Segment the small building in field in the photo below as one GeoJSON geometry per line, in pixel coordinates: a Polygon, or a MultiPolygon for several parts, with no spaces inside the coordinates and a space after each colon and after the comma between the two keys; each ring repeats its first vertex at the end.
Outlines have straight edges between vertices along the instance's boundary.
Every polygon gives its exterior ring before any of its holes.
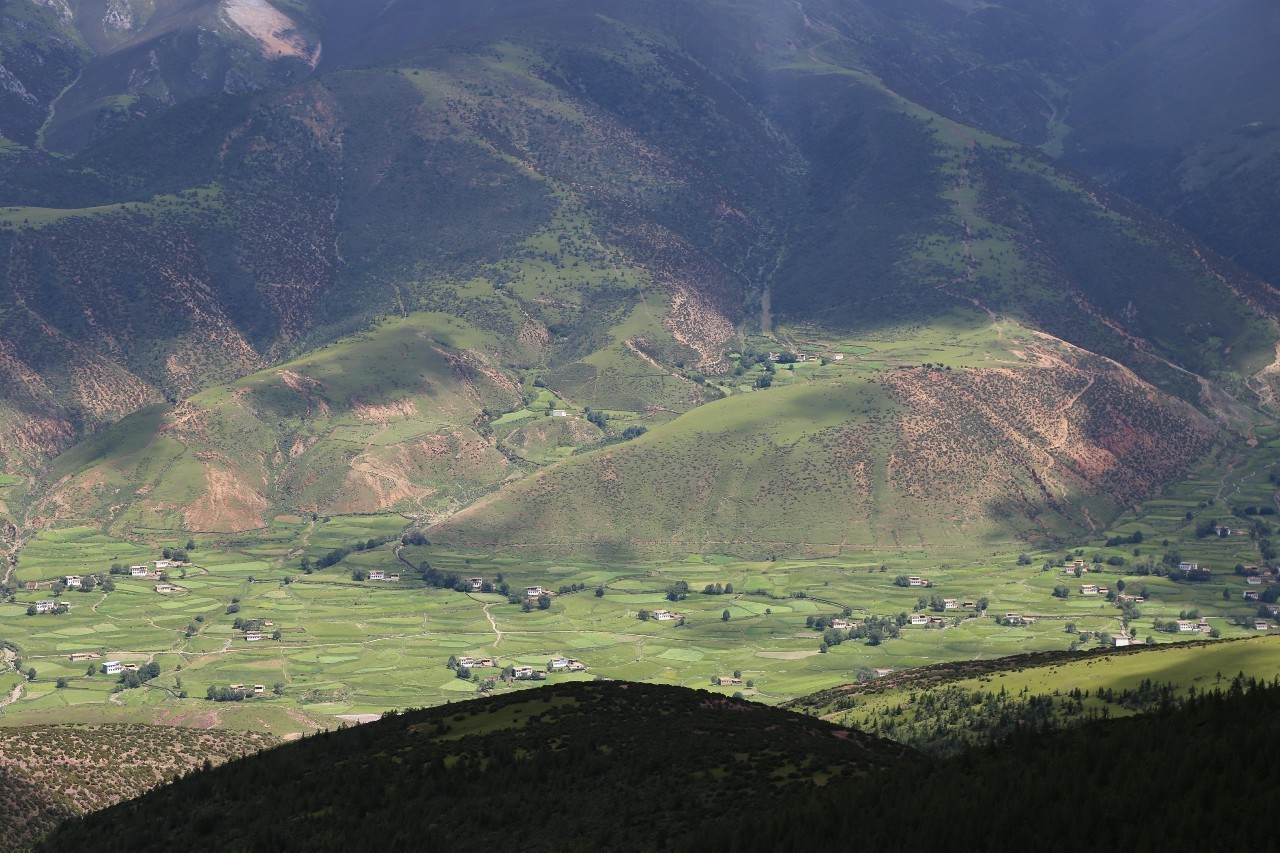
{"type": "Polygon", "coordinates": [[[1092,596],[1097,596],[1100,592],[1100,588],[1096,585],[1089,584],[1087,585],[1080,585],[1079,590],[1081,595],[1092,596]]]}
{"type": "Polygon", "coordinates": [[[60,602],[53,600],[40,600],[35,603],[36,613],[51,613],[56,612],[59,608],[60,602]]]}
{"type": "Polygon", "coordinates": [[[554,417],[563,418],[568,416],[567,410],[563,409],[553,409],[551,412],[551,416],[554,417]]]}
{"type": "Polygon", "coordinates": [[[139,669],[139,665],[131,663],[127,663],[122,665],[123,672],[137,672],[139,669]]]}
{"type": "Polygon", "coordinates": [[[387,580],[390,582],[400,582],[401,578],[401,575],[397,573],[391,573],[387,575],[387,580]]]}
{"type": "Polygon", "coordinates": [[[722,677],[717,677],[717,684],[721,686],[742,686],[744,683],[742,679],[733,677],[720,676],[722,677]]]}
{"type": "Polygon", "coordinates": [[[841,618],[837,618],[830,621],[830,627],[839,630],[847,630],[853,627],[855,624],[846,619],[841,618]]]}
{"type": "Polygon", "coordinates": [[[1254,621],[1254,629],[1261,631],[1266,631],[1270,629],[1270,625],[1264,620],[1259,619],[1254,621]]]}
{"type": "Polygon", "coordinates": [[[893,670],[889,668],[878,668],[874,670],[875,678],[884,677],[888,676],[892,674],[893,670]]]}
{"type": "Polygon", "coordinates": [[[670,621],[675,619],[679,616],[676,613],[664,610],[654,610],[651,615],[656,621],[670,621]]]}
{"type": "Polygon", "coordinates": [[[535,670],[530,666],[517,666],[513,668],[513,678],[520,680],[528,680],[533,678],[535,670]]]}
{"type": "Polygon", "coordinates": [[[66,576],[64,580],[65,586],[69,589],[78,589],[82,588],[83,580],[81,576],[76,576],[66,576]]]}
{"type": "Polygon", "coordinates": [[[908,576],[908,586],[915,587],[925,586],[927,582],[924,578],[916,576],[908,576]]]}
{"type": "Polygon", "coordinates": [[[567,669],[569,664],[567,659],[562,657],[554,657],[548,661],[548,670],[553,672],[563,669],[567,669]]]}
{"type": "Polygon", "coordinates": [[[78,652],[69,654],[69,659],[73,662],[85,660],[92,660],[101,657],[100,653],[94,652],[78,652]]]}
{"type": "Polygon", "coordinates": [[[246,642],[260,642],[263,638],[261,631],[255,630],[251,630],[244,633],[244,638],[246,642]]]}
{"type": "Polygon", "coordinates": [[[960,602],[956,599],[944,599],[944,609],[949,610],[955,610],[960,608],[960,602]]]}
{"type": "Polygon", "coordinates": [[[1116,648],[1127,647],[1133,644],[1133,641],[1128,637],[1116,636],[1112,638],[1112,645],[1116,648]]]}
{"type": "Polygon", "coordinates": [[[567,666],[568,670],[572,672],[578,672],[587,670],[587,666],[581,662],[575,659],[568,659],[567,666]]]}
{"type": "Polygon", "coordinates": [[[130,566],[130,576],[133,578],[144,578],[148,577],[150,573],[147,567],[143,565],[130,566]]]}
{"type": "Polygon", "coordinates": [[[371,569],[369,573],[369,579],[372,581],[386,581],[386,575],[385,570],[379,569],[371,569]]]}
{"type": "Polygon", "coordinates": [[[112,675],[120,674],[122,671],[122,662],[118,661],[108,661],[103,664],[103,671],[105,674],[112,675]]]}
{"type": "Polygon", "coordinates": [[[1209,634],[1212,630],[1212,627],[1206,620],[1202,619],[1197,624],[1197,633],[1209,634]]]}
{"type": "Polygon", "coordinates": [[[155,592],[163,594],[168,594],[176,591],[176,587],[168,583],[155,584],[154,588],[155,592]]]}
{"type": "Polygon", "coordinates": [[[1261,597],[1260,591],[1255,590],[1244,590],[1242,593],[1243,599],[1249,601],[1259,601],[1261,597]]]}
{"type": "Polygon", "coordinates": [[[479,658],[474,660],[474,667],[492,668],[497,666],[497,662],[496,659],[490,658],[479,658]]]}
{"type": "Polygon", "coordinates": [[[911,625],[928,625],[929,617],[924,614],[917,613],[910,615],[909,620],[911,625]]]}
{"type": "Polygon", "coordinates": [[[550,595],[550,591],[539,586],[530,586],[526,588],[525,593],[526,597],[533,598],[538,598],[545,594],[550,595]]]}
{"type": "Polygon", "coordinates": [[[230,684],[229,688],[232,692],[241,693],[245,693],[245,685],[237,683],[238,684],[230,684]]]}
{"type": "Polygon", "coordinates": [[[1185,633],[1198,632],[1199,628],[1198,623],[1188,620],[1178,620],[1177,623],[1178,631],[1181,633],[1185,633]]]}
{"type": "Polygon", "coordinates": [[[1246,579],[1246,583],[1249,585],[1262,585],[1262,578],[1257,576],[1248,576],[1246,579]]]}
{"type": "Polygon", "coordinates": [[[155,569],[167,569],[173,565],[172,561],[165,559],[151,561],[155,569]]]}
{"type": "Polygon", "coordinates": [[[1018,625],[1022,624],[1026,621],[1022,615],[1017,613],[1006,613],[1003,618],[1004,623],[1007,625],[1018,625]]]}
{"type": "Polygon", "coordinates": [[[467,582],[473,592],[482,590],[484,582],[484,578],[468,578],[467,582]]]}

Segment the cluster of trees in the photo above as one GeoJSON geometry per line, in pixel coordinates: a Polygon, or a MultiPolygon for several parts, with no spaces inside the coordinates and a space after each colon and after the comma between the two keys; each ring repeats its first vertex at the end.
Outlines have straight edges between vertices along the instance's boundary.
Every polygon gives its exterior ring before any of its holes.
{"type": "Polygon", "coordinates": [[[137,688],[159,676],[161,671],[159,665],[153,661],[141,666],[135,671],[126,671],[121,673],[116,686],[112,691],[117,693],[124,690],[137,688]]]}
{"type": "Polygon", "coordinates": [[[1116,547],[1128,544],[1138,545],[1143,543],[1144,539],[1144,534],[1140,531],[1136,531],[1128,536],[1118,535],[1107,539],[1105,543],[1106,547],[1116,547]]]}
{"type": "Polygon", "coordinates": [[[734,589],[731,583],[724,585],[717,583],[706,585],[703,590],[703,594],[708,595],[734,594],[734,589]]]}
{"type": "MultiPolygon", "coordinates": [[[[241,688],[234,690],[227,686],[217,687],[211,684],[206,690],[206,700],[221,702],[237,702],[242,701],[250,696],[254,695],[250,689],[241,688]]],[[[277,682],[272,686],[272,694],[277,696],[284,695],[284,684],[277,682]]]]}
{"type": "Polygon", "coordinates": [[[852,628],[845,630],[827,627],[823,632],[823,638],[818,650],[823,653],[847,640],[863,640],[867,646],[878,646],[887,639],[894,639],[900,637],[900,629],[910,621],[908,615],[904,612],[892,617],[872,615],[865,618],[852,628]]]}
{"type": "Polygon", "coordinates": [[[386,543],[386,538],[378,539],[371,538],[364,541],[357,541],[348,546],[342,546],[331,550],[315,561],[306,556],[301,558],[300,567],[304,573],[310,574],[317,570],[321,570],[336,565],[341,562],[352,553],[375,549],[386,543]]]}
{"type": "Polygon", "coordinates": [[[686,581],[680,580],[671,585],[666,588],[666,596],[667,600],[673,602],[685,600],[689,592],[689,586],[686,581]]]}
{"type": "Polygon", "coordinates": [[[430,546],[431,543],[421,530],[414,529],[403,534],[401,538],[402,545],[411,546],[430,546]]]}

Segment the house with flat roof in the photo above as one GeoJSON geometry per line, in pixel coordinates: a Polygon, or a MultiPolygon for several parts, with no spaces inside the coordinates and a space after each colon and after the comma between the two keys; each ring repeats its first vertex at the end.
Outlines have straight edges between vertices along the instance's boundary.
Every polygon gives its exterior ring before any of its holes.
{"type": "Polygon", "coordinates": [[[110,675],[121,674],[123,665],[121,661],[107,661],[102,665],[104,673],[110,675]]]}

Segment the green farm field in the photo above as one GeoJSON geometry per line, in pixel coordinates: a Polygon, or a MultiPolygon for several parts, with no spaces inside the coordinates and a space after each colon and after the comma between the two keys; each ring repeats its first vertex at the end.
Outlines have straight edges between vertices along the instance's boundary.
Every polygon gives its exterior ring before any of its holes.
{"type": "MultiPolygon", "coordinates": [[[[50,594],[46,589],[20,590],[13,604],[0,605],[0,635],[38,675],[0,715],[4,724],[58,721],[199,719],[281,733],[308,730],[336,716],[438,704],[474,695],[500,670],[475,669],[475,680],[460,679],[445,665],[451,656],[497,657],[499,666],[544,666],[553,655],[574,658],[589,667],[585,673],[549,675],[550,682],[598,676],[741,692],[761,702],[777,703],[857,680],[876,669],[898,672],[938,662],[988,660],[1025,652],[1094,648],[1125,630],[1126,614],[1103,598],[1080,595],[1084,581],[1146,594],[1127,628],[1136,641],[1170,645],[1190,636],[1162,633],[1155,625],[1196,612],[1224,639],[1257,636],[1253,623],[1260,604],[1243,600],[1245,590],[1269,590],[1271,578],[1252,586],[1233,566],[1258,564],[1267,536],[1196,536],[1206,522],[1264,523],[1276,453],[1267,443],[1222,450],[1184,481],[1118,518],[1112,528],[1072,547],[1023,553],[1014,544],[974,546],[959,540],[927,549],[874,550],[827,559],[746,560],[725,555],[688,555],[666,560],[611,561],[525,556],[431,545],[400,545],[407,521],[399,515],[281,517],[265,531],[222,538],[199,537],[190,565],[169,573],[176,592],[157,594],[154,581],[116,577],[113,593],[64,591],[69,613],[26,616],[27,605],[50,594]],[[942,622],[933,627],[908,625],[876,646],[850,638],[824,649],[824,635],[805,624],[819,617],[895,617],[918,610],[942,622]],[[438,571],[504,583],[518,593],[528,586],[575,591],[553,596],[547,610],[526,609],[498,594],[429,588],[416,571],[426,561],[438,571]],[[162,674],[144,688],[114,693],[115,677],[86,674],[87,664],[68,656],[87,651],[107,660],[159,663],[162,674]],[[1212,568],[1212,577],[1201,584],[1139,572],[1144,560],[1172,553],[1212,568]],[[238,703],[214,703],[205,691],[235,683],[265,685],[267,694],[238,703]],[[248,642],[232,624],[236,617],[269,622],[261,642],[248,642]],[[936,612],[928,604],[942,598],[988,603],[985,615],[973,609],[936,612]],[[300,560],[318,561],[334,549],[353,549],[336,565],[305,573],[300,560]],[[353,580],[353,571],[400,573],[400,582],[353,580]],[[684,622],[639,619],[640,610],[676,611],[684,622]],[[1106,547],[1105,540],[1141,530],[1144,542],[1106,547]],[[894,581],[907,574],[926,578],[930,588],[900,587],[894,581]],[[684,601],[668,602],[667,589],[682,580],[690,590],[684,601]],[[1058,561],[1084,559],[1090,571],[1080,579],[1058,561]],[[715,687],[711,679],[736,673],[750,685],[715,687]],[[703,594],[713,584],[732,585],[733,594],[703,594]],[[1025,617],[1021,626],[996,622],[1010,612],[1025,617]],[[1071,591],[1065,599],[1052,595],[1063,584],[1071,591]]],[[[181,547],[181,541],[116,538],[82,526],[45,530],[26,545],[17,568],[19,580],[46,584],[66,574],[106,573],[111,564],[155,560],[161,547],[181,547]]],[[[1265,643],[1242,669],[1259,674],[1280,666],[1280,645],[1265,643]]],[[[1201,656],[1245,645],[1184,647],[1187,661],[1201,656]]],[[[1124,671],[1138,678],[1150,656],[1134,656],[1124,671]]],[[[491,690],[524,689],[535,682],[498,682],[491,690]]],[[[1197,673],[1227,664],[1189,665],[1197,673]]]]}

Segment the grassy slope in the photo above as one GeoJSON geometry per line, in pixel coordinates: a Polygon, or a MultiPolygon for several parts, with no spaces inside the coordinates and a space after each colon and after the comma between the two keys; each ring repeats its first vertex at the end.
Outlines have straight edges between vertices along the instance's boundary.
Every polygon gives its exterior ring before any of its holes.
{"type": "Polygon", "coordinates": [[[1087,522],[1081,510],[1107,514],[1106,502],[1126,493],[1136,498],[1206,449],[1207,429],[1183,406],[1153,406],[1128,374],[1005,324],[993,328],[961,321],[947,332],[879,346],[879,352],[819,368],[803,364],[801,372],[779,371],[784,386],[711,403],[632,442],[565,461],[440,524],[431,536],[457,545],[510,547],[618,557],[656,553],[717,552],[759,557],[775,554],[830,555],[876,549],[942,549],[968,542],[1011,542],[1011,537],[1054,538],[1087,522]],[[1167,456],[1161,443],[1139,438],[1146,431],[1184,431],[1187,454],[1167,456]],[[886,368],[886,363],[919,364],[927,359],[936,369],[886,368]]]}
{"type": "Polygon", "coordinates": [[[511,463],[475,431],[485,409],[508,410],[521,403],[520,385],[483,354],[498,347],[495,339],[444,315],[413,315],[319,350],[313,354],[198,395],[176,407],[157,407],[141,412],[59,458],[54,471],[61,483],[45,506],[51,514],[96,520],[112,531],[185,530],[226,532],[266,527],[276,507],[328,513],[374,512],[396,506],[432,513],[464,502],[513,473],[511,463]]]}

